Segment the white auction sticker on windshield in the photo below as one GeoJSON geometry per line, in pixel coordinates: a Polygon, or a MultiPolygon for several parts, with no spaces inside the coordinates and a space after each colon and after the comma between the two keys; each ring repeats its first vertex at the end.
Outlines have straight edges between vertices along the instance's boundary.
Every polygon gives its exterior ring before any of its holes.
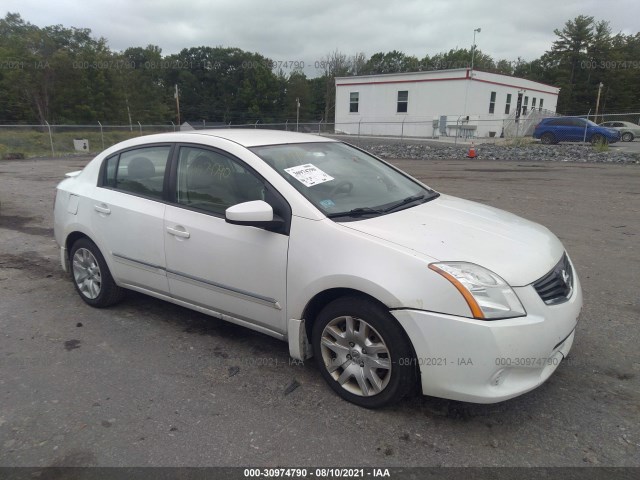
{"type": "Polygon", "coordinates": [[[334,180],[335,179],[312,164],[306,164],[284,169],[284,171],[291,175],[303,184],[308,187],[334,180]]]}

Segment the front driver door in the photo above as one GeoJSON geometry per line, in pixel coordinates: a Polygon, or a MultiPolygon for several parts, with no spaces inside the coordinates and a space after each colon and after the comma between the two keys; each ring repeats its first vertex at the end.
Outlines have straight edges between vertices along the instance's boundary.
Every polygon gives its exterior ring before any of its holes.
{"type": "Polygon", "coordinates": [[[290,218],[290,210],[284,199],[274,192],[273,188],[237,160],[221,152],[192,146],[180,146],[173,174],[174,204],[166,206],[164,226],[167,273],[171,295],[176,298],[252,324],[267,332],[286,333],[285,301],[288,240],[288,230],[276,232],[254,227],[234,225],[225,222],[224,213],[229,206],[251,200],[265,200],[273,206],[275,211],[290,218]]]}

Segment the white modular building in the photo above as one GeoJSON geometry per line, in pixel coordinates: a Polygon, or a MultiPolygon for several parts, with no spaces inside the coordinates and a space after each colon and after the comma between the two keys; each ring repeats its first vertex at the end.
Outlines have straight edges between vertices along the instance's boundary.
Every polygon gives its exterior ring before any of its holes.
{"type": "Polygon", "coordinates": [[[335,132],[357,135],[377,135],[422,137],[459,136],[465,138],[477,138],[507,136],[514,136],[514,131],[530,128],[533,120],[555,112],[560,88],[512,76],[462,68],[458,69],[377,75],[336,77],[335,132]]]}

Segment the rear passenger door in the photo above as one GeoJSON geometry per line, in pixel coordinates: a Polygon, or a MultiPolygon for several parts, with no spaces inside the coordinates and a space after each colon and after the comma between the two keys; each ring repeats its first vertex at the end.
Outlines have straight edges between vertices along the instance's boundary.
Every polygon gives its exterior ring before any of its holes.
{"type": "Polygon", "coordinates": [[[165,208],[166,183],[165,176],[172,146],[167,144],[141,147],[122,151],[107,158],[103,164],[95,194],[87,207],[91,212],[92,228],[95,233],[95,240],[108,263],[112,274],[119,284],[131,287],[141,291],[149,291],[166,294],[168,289],[165,267],[163,219],[165,208]]]}

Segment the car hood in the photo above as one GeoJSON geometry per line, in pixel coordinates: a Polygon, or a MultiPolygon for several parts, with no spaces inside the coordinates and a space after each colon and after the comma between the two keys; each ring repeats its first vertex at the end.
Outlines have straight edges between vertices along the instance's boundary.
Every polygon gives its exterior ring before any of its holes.
{"type": "Polygon", "coordinates": [[[404,210],[374,218],[341,224],[345,227],[386,240],[440,261],[464,261],[481,265],[499,275],[512,286],[524,286],[536,281],[550,271],[561,258],[564,249],[559,239],[545,227],[496,208],[446,195],[442,195],[432,201],[404,210]]]}

